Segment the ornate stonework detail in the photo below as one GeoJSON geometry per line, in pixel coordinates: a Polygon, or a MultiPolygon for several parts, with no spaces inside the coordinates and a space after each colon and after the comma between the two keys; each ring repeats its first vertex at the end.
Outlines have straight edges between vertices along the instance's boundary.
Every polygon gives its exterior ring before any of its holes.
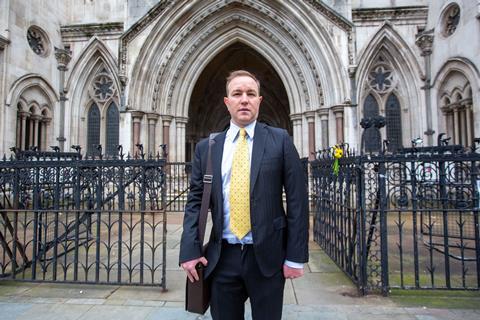
{"type": "Polygon", "coordinates": [[[104,102],[113,97],[115,93],[115,88],[114,83],[109,73],[104,69],[98,73],[93,80],[91,86],[90,91],[91,95],[95,100],[100,102],[104,102]]]}
{"type": "Polygon", "coordinates": [[[384,93],[388,91],[392,87],[393,83],[393,73],[387,65],[382,64],[377,66],[369,73],[368,77],[369,85],[371,88],[379,93],[384,93]]]}
{"type": "Polygon", "coordinates": [[[45,32],[38,27],[36,26],[32,26],[28,28],[27,33],[27,39],[30,47],[37,55],[42,56],[44,57],[48,55],[49,51],[49,43],[48,38],[45,32]]]}
{"type": "Polygon", "coordinates": [[[312,6],[319,12],[326,17],[333,23],[338,27],[347,32],[352,30],[353,28],[353,24],[335,11],[324,4],[317,0],[306,0],[306,2],[310,4],[312,6]]]}
{"type": "MultiPolygon", "coordinates": [[[[207,32],[203,33],[201,37],[191,46],[189,50],[184,56],[173,77],[173,80],[168,92],[167,110],[171,110],[171,100],[178,76],[183,69],[187,60],[201,43],[212,34],[225,25],[237,20],[243,23],[249,24],[259,31],[270,37],[273,42],[279,45],[289,59],[297,74],[300,78],[301,85],[305,96],[307,105],[309,104],[308,93],[304,76],[303,76],[297,61],[294,60],[293,56],[282,42],[262,25],[255,22],[246,17],[238,15],[233,15],[233,16],[218,23],[214,26],[210,27],[207,32]]],[[[171,55],[166,58],[169,60],[176,50],[176,48],[174,48],[171,55]]],[[[158,75],[160,80],[163,71],[158,75]]],[[[157,83],[156,89],[158,89],[159,79],[157,83]]],[[[161,66],[167,65],[169,63],[167,62],[161,66]]]]}
{"type": "Polygon", "coordinates": [[[58,64],[58,69],[64,71],[68,70],[67,69],[67,66],[71,59],[71,52],[68,50],[63,49],[55,48],[55,56],[57,60],[58,64]]]}
{"type": "Polygon", "coordinates": [[[368,8],[356,9],[352,11],[352,19],[354,23],[371,22],[382,22],[388,20],[393,22],[398,21],[405,21],[410,20],[413,22],[420,24],[423,22],[424,25],[427,20],[428,14],[428,6],[407,6],[409,7],[391,8],[368,8]]]}
{"type": "Polygon", "coordinates": [[[120,36],[123,32],[123,22],[114,22],[110,23],[101,23],[70,25],[61,26],[60,29],[63,42],[69,42],[75,39],[81,38],[88,39],[94,35],[101,36],[120,36]]]}
{"type": "Polygon", "coordinates": [[[381,54],[376,61],[370,69],[369,73],[367,77],[366,90],[373,90],[381,95],[388,93],[395,89],[397,84],[397,79],[394,71],[391,66],[381,54]]]}
{"type": "Polygon", "coordinates": [[[434,38],[433,34],[433,30],[429,30],[431,31],[423,32],[417,35],[415,43],[422,51],[422,56],[426,56],[431,54],[432,52],[432,47],[434,38]]]}
{"type": "Polygon", "coordinates": [[[354,42],[354,31],[349,31],[348,34],[348,54],[349,64],[350,66],[355,65],[355,53],[354,42]]]}
{"type": "Polygon", "coordinates": [[[443,27],[443,35],[447,37],[453,34],[456,30],[460,20],[460,8],[456,3],[452,3],[446,10],[444,14],[442,19],[443,27]]]}
{"type": "Polygon", "coordinates": [[[153,7],[146,15],[128,29],[121,38],[121,42],[119,52],[119,61],[120,67],[119,69],[121,77],[126,75],[126,71],[127,51],[128,43],[133,39],[140,33],[154,20],[175,1],[171,0],[161,0],[158,4],[153,7]]]}
{"type": "MultiPolygon", "coordinates": [[[[306,105],[310,104],[309,95],[305,79],[298,63],[285,44],[268,29],[264,25],[252,20],[248,17],[238,14],[234,14],[218,22],[201,35],[189,48],[188,52],[184,55],[172,78],[172,82],[167,95],[167,110],[171,111],[171,100],[176,83],[180,73],[183,69],[188,59],[193,53],[208,37],[219,29],[231,23],[236,23],[240,22],[253,27],[270,38],[272,42],[279,46],[291,63],[300,79],[300,84],[306,100],[306,105]]],[[[265,14],[284,30],[298,46],[302,51],[306,59],[313,74],[320,97],[321,103],[324,104],[323,92],[319,74],[313,61],[313,59],[304,43],[300,38],[284,20],[267,7],[257,1],[243,0],[241,3],[265,14]]],[[[203,12],[180,34],[180,38],[168,49],[168,53],[165,57],[160,66],[154,90],[156,94],[160,91],[159,86],[166,67],[169,63],[172,57],[176,56],[179,48],[186,38],[202,24],[206,20],[216,13],[222,7],[217,2],[215,9],[211,7],[207,10],[203,12]]],[[[223,8],[231,5],[240,5],[237,1],[228,1],[223,8]]],[[[156,106],[156,95],[153,98],[153,109],[155,112],[156,106]]]]}

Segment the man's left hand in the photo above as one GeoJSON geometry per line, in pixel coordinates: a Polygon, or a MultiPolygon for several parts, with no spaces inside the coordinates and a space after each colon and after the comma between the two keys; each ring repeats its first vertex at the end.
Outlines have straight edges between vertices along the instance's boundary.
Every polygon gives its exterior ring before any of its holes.
{"type": "Polygon", "coordinates": [[[293,279],[301,277],[304,275],[304,269],[302,268],[294,268],[290,267],[285,264],[283,266],[283,273],[285,278],[288,279],[293,279]]]}

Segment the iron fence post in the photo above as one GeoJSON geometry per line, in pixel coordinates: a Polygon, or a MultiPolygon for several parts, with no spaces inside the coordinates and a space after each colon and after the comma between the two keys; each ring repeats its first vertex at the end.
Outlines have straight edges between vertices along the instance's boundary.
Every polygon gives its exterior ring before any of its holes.
{"type": "MultiPolygon", "coordinates": [[[[19,168],[15,166],[14,170],[13,183],[13,203],[12,208],[15,215],[14,228],[14,236],[17,240],[18,227],[19,199],[19,185],[20,179],[19,168]]],[[[16,257],[17,253],[17,241],[13,242],[12,272],[11,274],[13,279],[17,278],[16,277],[17,261],[16,257]]],[[[5,214],[8,215],[8,213],[5,214]]],[[[25,249],[26,252],[26,248],[25,249]]]]}
{"type": "MultiPolygon", "coordinates": [[[[33,202],[34,222],[33,226],[34,230],[33,240],[32,253],[32,280],[36,280],[36,271],[38,259],[39,249],[38,251],[39,241],[37,240],[41,239],[41,220],[39,224],[39,214],[37,210],[38,209],[39,185],[39,175],[38,168],[36,168],[35,171],[33,191],[33,202]]],[[[27,208],[24,209],[27,210],[27,208]]]]}
{"type": "Polygon", "coordinates": [[[476,161],[471,161],[471,178],[472,190],[474,190],[473,199],[472,198],[473,204],[474,232],[475,236],[475,250],[476,266],[477,284],[477,288],[480,288],[480,233],[479,216],[479,212],[480,200],[479,202],[480,194],[480,182],[478,179],[478,168],[476,165],[476,161]]]}
{"type": "MultiPolygon", "coordinates": [[[[74,272],[73,277],[74,281],[78,281],[78,270],[79,254],[78,250],[79,246],[79,224],[80,220],[81,198],[81,171],[82,169],[80,161],[74,163],[75,173],[74,201],[75,201],[75,215],[74,239],[74,267],[73,265],[74,272]]],[[[66,260],[66,255],[65,258],[66,260]]]]}
{"type": "Polygon", "coordinates": [[[367,255],[366,232],[366,218],[365,195],[364,185],[365,183],[365,176],[364,161],[363,156],[358,158],[357,163],[357,231],[356,229],[358,248],[359,272],[359,286],[361,294],[364,295],[367,293],[367,285],[368,281],[367,274],[367,255]]]}
{"type": "MultiPolygon", "coordinates": [[[[54,237],[53,241],[54,241],[53,264],[53,275],[52,277],[55,281],[57,277],[57,266],[58,246],[57,248],[58,240],[57,242],[58,236],[58,224],[60,203],[60,173],[61,167],[56,165],[55,170],[55,189],[53,209],[54,209],[54,237]]],[[[46,210],[45,215],[49,214],[46,210]]]]}
{"type": "Polygon", "coordinates": [[[144,232],[145,225],[146,193],[146,166],[141,166],[141,174],[142,180],[140,194],[140,214],[141,218],[140,225],[140,277],[140,283],[143,284],[144,280],[144,241],[145,237],[144,232]]]}
{"type": "Polygon", "coordinates": [[[117,282],[121,283],[122,275],[122,258],[123,236],[122,232],[123,228],[123,219],[125,207],[125,195],[124,182],[125,168],[123,163],[120,164],[118,169],[119,171],[119,180],[117,186],[119,191],[118,196],[119,196],[118,203],[118,235],[118,257],[117,266],[118,270],[117,277],[117,282]]]}
{"type": "Polygon", "coordinates": [[[99,162],[98,164],[96,194],[95,198],[96,200],[94,211],[96,214],[96,225],[95,248],[95,282],[99,282],[100,276],[99,271],[100,273],[100,243],[101,235],[100,231],[101,225],[102,196],[103,196],[103,185],[102,181],[103,165],[99,162]]]}
{"type": "Polygon", "coordinates": [[[419,269],[418,248],[418,239],[417,232],[418,228],[417,223],[417,204],[418,206],[417,200],[418,198],[417,193],[418,189],[417,180],[417,161],[413,161],[416,160],[412,158],[410,165],[411,165],[410,176],[412,188],[412,213],[413,235],[414,262],[414,273],[415,287],[419,288],[420,284],[419,279],[419,269]]]}
{"type": "Polygon", "coordinates": [[[449,242],[448,233],[449,235],[448,226],[448,197],[446,187],[446,169],[444,161],[439,161],[440,175],[440,191],[442,207],[443,234],[444,246],[444,255],[445,279],[446,287],[451,289],[450,276],[449,246],[449,242]]]}
{"type": "Polygon", "coordinates": [[[161,200],[162,212],[163,224],[162,243],[163,247],[162,270],[162,287],[164,292],[167,291],[166,282],[166,253],[167,245],[166,241],[167,233],[167,209],[166,205],[167,201],[166,196],[167,195],[166,188],[166,179],[165,162],[162,167],[161,176],[161,200]]]}
{"type": "Polygon", "coordinates": [[[378,174],[379,202],[380,229],[381,253],[381,283],[382,293],[385,297],[388,294],[389,288],[388,251],[388,239],[387,216],[387,204],[386,181],[386,173],[387,175],[384,159],[383,155],[379,163],[378,174]]]}

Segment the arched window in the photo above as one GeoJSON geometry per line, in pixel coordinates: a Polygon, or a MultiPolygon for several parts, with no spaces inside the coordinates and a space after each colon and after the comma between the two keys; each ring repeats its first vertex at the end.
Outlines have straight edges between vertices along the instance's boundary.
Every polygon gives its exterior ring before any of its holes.
{"type": "Polygon", "coordinates": [[[87,141],[87,155],[96,155],[97,151],[96,147],[100,144],[100,111],[97,104],[93,103],[88,112],[88,118],[87,141]]]}
{"type": "Polygon", "coordinates": [[[117,154],[117,147],[119,143],[119,112],[116,105],[113,101],[109,106],[107,110],[106,117],[106,155],[113,155],[117,154]]]}
{"type": "MultiPolygon", "coordinates": [[[[364,133],[364,144],[366,152],[376,152],[380,150],[381,144],[381,137],[380,130],[377,128],[372,126],[372,127],[366,129],[364,133]]],[[[375,117],[379,115],[379,109],[378,102],[372,94],[369,94],[365,100],[364,105],[364,118],[371,118],[375,117]]]]}
{"type": "Polygon", "coordinates": [[[26,150],[34,147],[37,150],[47,150],[47,145],[48,137],[47,132],[51,118],[48,112],[49,108],[46,104],[42,111],[36,103],[29,107],[30,108],[22,107],[22,103],[18,103],[17,106],[16,139],[16,147],[22,150],[26,150]]]}
{"type": "Polygon", "coordinates": [[[390,151],[395,151],[402,147],[402,134],[401,111],[400,104],[398,99],[395,94],[391,93],[387,99],[385,111],[386,115],[386,129],[387,139],[389,142],[389,147],[388,147],[390,151]]]}

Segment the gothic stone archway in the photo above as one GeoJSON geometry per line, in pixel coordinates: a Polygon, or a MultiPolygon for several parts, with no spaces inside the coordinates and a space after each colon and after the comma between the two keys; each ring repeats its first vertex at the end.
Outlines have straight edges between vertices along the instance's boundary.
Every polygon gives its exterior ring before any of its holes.
{"type": "Polygon", "coordinates": [[[257,52],[245,44],[235,43],[228,47],[217,55],[207,66],[203,71],[196,84],[191,97],[189,108],[188,122],[186,130],[187,138],[186,160],[190,161],[195,145],[200,139],[205,137],[211,132],[224,130],[229,124],[229,114],[222,100],[225,95],[225,79],[231,70],[243,69],[253,72],[259,79],[261,83],[261,93],[263,100],[259,115],[259,121],[278,127],[286,129],[292,136],[292,126],[289,116],[290,111],[286,90],[280,78],[268,61],[257,52]]]}

